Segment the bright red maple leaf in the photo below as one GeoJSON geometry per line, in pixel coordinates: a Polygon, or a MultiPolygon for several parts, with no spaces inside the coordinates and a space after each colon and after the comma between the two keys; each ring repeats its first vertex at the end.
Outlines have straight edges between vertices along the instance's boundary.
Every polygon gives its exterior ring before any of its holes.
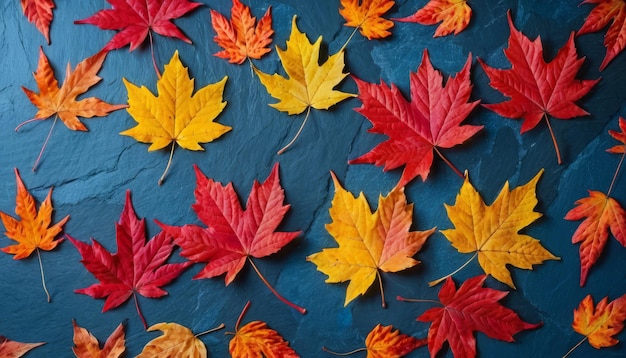
{"type": "Polygon", "coordinates": [[[68,236],[69,240],[75,245],[82,257],[81,263],[101,282],[74,291],[78,293],[88,295],[94,298],[106,298],[102,312],[119,306],[133,295],[138,313],[146,329],[147,324],[139,308],[136,294],[151,298],[157,298],[168,294],[160,287],[169,283],[180,275],[190,262],[165,264],[175,246],[172,237],[162,231],[146,243],[145,219],[138,220],[131,202],[130,191],[127,191],[125,205],[120,217],[120,221],[116,225],[116,240],[118,249],[117,253],[112,254],[97,241],[93,238],[91,245],[74,239],[68,236]]]}
{"type": "Polygon", "coordinates": [[[92,16],[85,19],[75,21],[74,24],[91,24],[105,30],[121,30],[105,45],[104,50],[114,50],[130,44],[130,52],[137,48],[148,36],[153,31],[163,36],[178,38],[188,43],[192,43],[171,20],[181,17],[203,4],[186,0],[107,0],[114,8],[101,10],[92,16]]]}
{"type": "Polygon", "coordinates": [[[370,163],[380,166],[386,171],[406,165],[398,184],[404,186],[419,175],[425,181],[429,173],[435,152],[454,169],[458,175],[463,176],[440,152],[438,148],[450,148],[463,143],[479,131],[483,126],[460,125],[480,101],[469,102],[472,86],[470,78],[471,54],[468,58],[464,66],[458,74],[449,78],[444,87],[442,74],[434,69],[425,49],[422,62],[415,73],[410,73],[410,91],[412,100],[408,102],[393,83],[390,88],[383,82],[379,85],[365,82],[355,78],[359,91],[359,98],[363,104],[357,111],[366,117],[374,125],[368,132],[386,134],[390,139],[379,144],[369,152],[355,159],[349,161],[349,164],[370,163]]]}
{"type": "Polygon", "coordinates": [[[196,203],[191,206],[207,228],[191,224],[180,227],[167,225],[157,222],[163,230],[173,236],[175,243],[181,247],[181,255],[196,263],[208,263],[193,279],[210,278],[225,274],[225,284],[229,286],[248,260],[263,281],[280,300],[304,314],[305,310],[286,300],[275,291],[261,274],[251,258],[261,258],[275,253],[298,236],[301,232],[275,232],[291,205],[283,205],[284,191],[280,185],[278,172],[279,166],[277,162],[264,183],[255,181],[247,201],[245,211],[241,206],[237,195],[231,183],[224,186],[220,183],[206,177],[197,166],[194,166],[197,179],[195,193],[196,203]]]}
{"type": "Polygon", "coordinates": [[[609,63],[620,53],[626,48],[626,1],[622,0],[585,0],[580,4],[597,4],[592,10],[582,26],[577,32],[577,36],[593,32],[599,31],[612,22],[605,35],[604,44],[607,49],[606,55],[600,67],[600,71],[604,70],[609,63]]]}
{"type": "Polygon", "coordinates": [[[576,75],[583,63],[585,58],[578,58],[573,31],[566,43],[551,62],[547,63],[544,59],[542,44],[539,36],[533,41],[515,28],[509,10],[507,14],[510,30],[508,48],[503,52],[512,65],[512,69],[497,69],[490,67],[479,59],[480,63],[490,80],[490,86],[499,91],[511,100],[495,104],[482,104],[487,108],[506,118],[517,119],[522,118],[524,121],[521,128],[521,133],[532,130],[544,117],[550,131],[554,144],[559,164],[561,163],[561,157],[555,137],[549,122],[548,116],[560,119],[567,119],[590,114],[575,103],[589,92],[600,79],[592,80],[577,80],[576,75]]]}
{"type": "Polygon", "coordinates": [[[29,22],[33,23],[38,30],[44,35],[48,44],[50,43],[49,30],[53,17],[52,11],[55,7],[53,0],[20,0],[22,9],[29,22]]]}
{"type": "Polygon", "coordinates": [[[445,340],[449,343],[453,354],[456,358],[476,356],[476,342],[473,332],[478,331],[483,333],[492,338],[508,342],[514,341],[513,335],[523,330],[538,328],[543,323],[533,324],[522,321],[516,313],[498,302],[508,294],[508,292],[482,287],[487,275],[482,275],[468,279],[457,289],[452,278],[448,277],[438,294],[440,302],[443,306],[429,309],[416,319],[425,322],[432,322],[428,332],[428,347],[431,358],[434,358],[441,349],[445,340]]]}

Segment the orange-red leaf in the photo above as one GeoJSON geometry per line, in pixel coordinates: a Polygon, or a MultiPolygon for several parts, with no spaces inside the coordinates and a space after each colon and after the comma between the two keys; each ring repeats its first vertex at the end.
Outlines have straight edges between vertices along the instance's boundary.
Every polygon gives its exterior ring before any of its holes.
{"type": "Polygon", "coordinates": [[[368,351],[367,358],[398,358],[408,354],[417,348],[427,344],[427,339],[417,339],[411,336],[399,333],[399,330],[393,330],[393,326],[382,326],[378,323],[368,335],[366,338],[365,344],[368,351]]]}
{"type": "Polygon", "coordinates": [[[241,358],[245,357],[250,358],[276,357],[287,358],[298,358],[299,356],[289,345],[277,331],[269,328],[265,322],[259,321],[252,321],[237,330],[229,344],[229,352],[233,358],[241,358]]]}
{"type": "Polygon", "coordinates": [[[341,7],[339,10],[340,15],[346,20],[345,26],[359,28],[360,33],[370,40],[384,38],[391,35],[389,29],[395,26],[393,22],[382,17],[395,3],[395,1],[389,0],[340,0],[341,7]]]}
{"type": "Polygon", "coordinates": [[[466,0],[430,0],[425,6],[412,15],[404,18],[395,19],[396,21],[407,22],[415,22],[424,25],[434,25],[441,22],[435,32],[434,37],[446,36],[451,33],[456,35],[465,29],[468,25],[471,19],[472,11],[466,0]]]}
{"type": "Polygon", "coordinates": [[[242,4],[240,0],[233,0],[230,21],[224,16],[214,10],[210,10],[211,16],[211,21],[213,28],[216,33],[214,40],[223,50],[215,54],[215,56],[226,59],[231,63],[241,64],[248,58],[255,59],[259,59],[264,55],[270,52],[269,45],[273,34],[271,14],[271,6],[269,6],[263,16],[255,26],[256,18],[252,16],[249,7],[242,4]]]}
{"type": "Polygon", "coordinates": [[[98,340],[88,330],[77,325],[75,321],[73,321],[73,330],[74,334],[73,338],[74,346],[72,350],[77,358],[116,358],[121,357],[125,350],[125,337],[123,324],[120,323],[114,331],[108,338],[105,343],[103,348],[101,350],[98,340]]]}
{"type": "Polygon", "coordinates": [[[593,299],[589,294],[581,302],[578,308],[574,310],[574,318],[572,326],[575,331],[585,336],[593,347],[597,349],[613,346],[620,342],[613,337],[622,331],[626,317],[626,294],[608,303],[608,297],[603,298],[594,308],[593,299]]]}
{"type": "Polygon", "coordinates": [[[18,260],[28,257],[31,253],[37,249],[49,251],[55,248],[63,239],[55,240],[56,236],[62,231],[63,226],[69,218],[69,215],[65,217],[55,224],[51,226],[53,209],[51,201],[52,188],[50,189],[46,197],[37,211],[35,200],[32,195],[28,192],[21,178],[17,169],[15,169],[17,187],[16,204],[15,212],[19,218],[18,220],[3,212],[0,212],[0,218],[6,230],[6,236],[18,243],[1,249],[4,253],[15,254],[14,259],[18,260]]]}
{"type": "Polygon", "coordinates": [[[44,35],[48,44],[50,43],[49,30],[53,17],[52,11],[55,7],[53,0],[20,0],[23,12],[29,22],[33,23],[38,30],[44,35]]]}
{"type": "Polygon", "coordinates": [[[32,349],[45,344],[44,342],[38,343],[23,343],[10,340],[3,336],[0,336],[0,357],[5,358],[17,358],[21,357],[25,354],[32,349]]]}
{"type": "Polygon", "coordinates": [[[600,67],[600,71],[604,70],[609,63],[620,53],[626,48],[626,2],[623,0],[585,0],[580,4],[596,4],[577,33],[578,36],[589,33],[599,31],[611,23],[605,35],[604,44],[607,49],[606,55],[600,67]]]}
{"type": "Polygon", "coordinates": [[[626,154],[626,120],[620,116],[619,121],[619,125],[620,131],[609,130],[608,132],[613,138],[621,143],[610,148],[606,150],[611,153],[620,154],[626,154]]]}

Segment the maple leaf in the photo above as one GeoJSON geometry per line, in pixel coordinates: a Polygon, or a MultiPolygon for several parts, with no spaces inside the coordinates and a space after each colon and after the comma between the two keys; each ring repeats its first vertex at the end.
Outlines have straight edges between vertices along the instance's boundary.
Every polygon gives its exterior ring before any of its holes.
{"type": "Polygon", "coordinates": [[[188,69],[182,63],[176,50],[169,63],[165,67],[163,75],[157,82],[158,97],[154,95],[146,86],[138,87],[125,79],[122,79],[127,89],[129,107],[127,111],[138,124],[134,127],[119,133],[133,138],[140,142],[151,143],[147,151],[153,151],[161,149],[171,144],[170,158],[163,174],[159,180],[160,185],[163,181],[169,169],[176,144],[185,149],[197,151],[205,150],[199,144],[210,142],[231,130],[231,127],[215,122],[215,118],[220,114],[226,105],[226,101],[223,101],[223,92],[227,77],[216,83],[205,86],[192,95],[194,88],[194,80],[189,77],[188,69]]]}
{"type": "Polygon", "coordinates": [[[176,323],[167,323],[163,322],[152,325],[147,331],[161,330],[164,334],[156,338],[147,343],[140,354],[135,358],[153,358],[158,357],[162,358],[173,357],[185,357],[204,358],[208,357],[206,346],[198,337],[201,335],[213,332],[224,327],[224,323],[212,329],[195,335],[189,328],[176,323]]]}
{"type": "Polygon", "coordinates": [[[472,86],[470,78],[471,54],[468,58],[464,66],[456,76],[450,77],[444,87],[442,74],[433,68],[426,49],[423,58],[416,73],[410,73],[410,90],[412,101],[408,103],[394,84],[389,87],[383,82],[379,85],[365,82],[355,78],[359,91],[359,98],[363,104],[357,111],[366,117],[374,125],[368,132],[384,134],[390,139],[378,145],[369,152],[355,159],[350,160],[348,164],[371,163],[384,166],[383,170],[391,170],[406,165],[397,186],[404,186],[419,175],[425,181],[432,165],[434,150],[460,177],[464,175],[446,159],[438,148],[450,148],[466,142],[484,126],[460,125],[477,105],[480,101],[469,102],[472,86]]]}
{"type": "Polygon", "coordinates": [[[35,348],[44,344],[44,342],[38,343],[26,343],[18,342],[10,340],[3,336],[0,336],[0,357],[15,358],[21,357],[29,351],[35,348]]]}
{"type": "Polygon", "coordinates": [[[214,10],[210,10],[212,27],[216,33],[214,40],[223,50],[214,55],[220,58],[228,59],[230,63],[242,64],[247,59],[259,59],[264,55],[271,51],[268,45],[272,42],[271,37],[274,32],[272,28],[271,9],[271,5],[255,27],[256,18],[251,16],[250,8],[244,5],[238,0],[233,0],[230,21],[224,16],[214,10]]]}
{"type": "Polygon", "coordinates": [[[43,34],[48,44],[50,44],[49,30],[53,17],[53,10],[55,7],[53,0],[20,0],[22,9],[29,22],[33,23],[38,30],[43,34]]]}
{"type": "Polygon", "coordinates": [[[593,298],[588,294],[581,302],[577,309],[574,310],[574,318],[572,326],[575,331],[583,335],[585,337],[562,358],[566,357],[587,339],[590,345],[597,349],[614,346],[619,342],[614,336],[623,330],[626,317],[626,295],[620,297],[608,303],[608,297],[603,298],[594,308],[593,298]]]}
{"type": "Polygon", "coordinates": [[[507,14],[510,30],[508,48],[503,52],[512,65],[512,69],[499,69],[491,68],[479,59],[480,63],[490,80],[490,86],[499,91],[511,100],[495,104],[482,104],[487,108],[506,118],[517,119],[522,118],[524,121],[521,127],[521,133],[532,130],[544,117],[550,131],[559,164],[562,162],[557,142],[549,122],[548,116],[560,119],[567,119],[590,114],[575,103],[589,92],[600,79],[592,80],[577,80],[576,75],[586,58],[578,58],[574,40],[574,33],[571,34],[567,42],[558,52],[555,58],[549,63],[545,62],[540,36],[532,41],[515,28],[509,10],[507,14]]]}
{"type": "Polygon", "coordinates": [[[121,30],[105,45],[104,50],[114,50],[130,44],[130,51],[134,51],[149,35],[152,42],[152,31],[163,36],[177,38],[188,43],[192,43],[172,21],[202,5],[201,3],[184,0],[106,0],[112,5],[112,9],[104,9],[85,19],[75,21],[74,24],[89,24],[94,25],[104,30],[121,30]]]}
{"type": "Polygon", "coordinates": [[[146,329],[147,324],[138,305],[137,294],[150,298],[157,298],[168,294],[160,287],[169,283],[177,277],[189,266],[190,262],[165,264],[174,249],[174,244],[172,238],[164,232],[159,233],[145,244],[145,219],[138,220],[131,202],[130,191],[127,190],[125,204],[118,223],[116,223],[116,241],[118,249],[117,253],[112,254],[97,241],[92,239],[92,245],[76,240],[68,235],[69,239],[76,247],[82,258],[81,262],[89,272],[93,274],[100,282],[85,288],[75,290],[76,293],[85,294],[97,299],[107,297],[103,308],[104,312],[119,306],[133,296],[135,301],[137,311],[146,329]]]}
{"type": "Polygon", "coordinates": [[[600,257],[608,240],[609,230],[621,245],[626,247],[626,211],[617,200],[609,196],[613,188],[622,163],[626,154],[626,120],[620,117],[619,122],[620,132],[609,130],[611,136],[622,143],[609,148],[608,152],[622,155],[607,194],[597,191],[589,191],[589,197],[580,199],[575,202],[576,206],[565,215],[566,220],[584,220],[573,234],[572,243],[581,243],[579,250],[581,265],[581,272],[580,285],[584,286],[590,269],[600,257]]]}
{"type": "MultiPolygon", "coordinates": [[[[539,241],[528,235],[518,233],[519,231],[529,225],[543,215],[533,210],[538,203],[535,192],[537,183],[544,169],[526,184],[510,190],[508,180],[504,185],[498,196],[491,205],[486,205],[480,195],[471,184],[467,176],[453,205],[444,204],[448,215],[455,228],[441,231],[444,235],[460,253],[475,253],[467,262],[477,257],[480,265],[487,274],[492,276],[499,281],[515,288],[508,265],[519,268],[531,270],[533,265],[542,263],[546,260],[560,260],[544,248],[539,241]]],[[[431,282],[431,287],[457,271],[441,279],[431,282]]]]}
{"type": "Polygon", "coordinates": [[[619,54],[623,51],[626,46],[626,3],[622,0],[585,0],[580,4],[596,4],[589,14],[581,28],[577,31],[577,36],[585,34],[599,31],[611,23],[605,35],[604,44],[607,49],[606,54],[600,67],[600,71],[603,71],[610,62],[619,54]]]}
{"type": "Polygon", "coordinates": [[[249,301],[244,307],[235,325],[235,332],[226,332],[234,336],[229,343],[229,351],[232,357],[244,357],[257,358],[270,357],[293,358],[297,358],[300,356],[295,352],[278,332],[269,328],[265,322],[259,321],[253,321],[239,328],[243,316],[251,303],[249,301]]]}
{"type": "Polygon", "coordinates": [[[404,334],[400,334],[399,330],[394,331],[392,326],[384,326],[377,324],[367,336],[365,342],[366,347],[357,349],[346,353],[339,353],[333,352],[323,347],[323,350],[335,355],[345,356],[362,351],[367,351],[367,358],[399,358],[428,343],[426,339],[418,339],[404,334]]]}
{"type": "Polygon", "coordinates": [[[283,205],[285,195],[280,183],[278,172],[279,166],[277,162],[268,177],[263,183],[254,182],[244,210],[231,183],[224,186],[220,183],[208,178],[195,166],[196,177],[195,202],[192,206],[198,217],[208,228],[190,224],[181,227],[166,225],[157,221],[163,230],[173,236],[176,243],[182,250],[180,254],[192,262],[199,263],[208,262],[205,266],[193,279],[210,278],[225,274],[225,284],[229,285],[248,261],[265,284],[281,301],[302,313],[307,311],[303,308],[299,307],[283,298],[266,280],[255,265],[251,257],[260,258],[274,254],[298,236],[302,232],[275,232],[291,205],[283,205]]]}
{"type": "Polygon", "coordinates": [[[506,296],[509,292],[482,287],[487,275],[482,275],[468,279],[457,289],[453,279],[448,277],[438,294],[440,303],[443,307],[430,308],[416,319],[422,322],[432,322],[428,332],[428,347],[431,358],[435,357],[447,340],[455,357],[476,357],[476,342],[473,332],[482,332],[491,338],[509,342],[514,342],[513,335],[523,330],[533,329],[540,327],[542,323],[533,324],[525,322],[512,310],[497,302],[506,296]]]}
{"type": "Polygon", "coordinates": [[[385,38],[391,35],[389,29],[395,26],[393,22],[381,17],[394,6],[395,1],[389,0],[340,0],[341,7],[339,10],[340,15],[346,20],[345,26],[352,27],[359,30],[362,35],[368,38],[368,40],[385,38]]]}
{"type": "Polygon", "coordinates": [[[36,250],[40,268],[43,288],[49,303],[51,299],[46,287],[41,258],[40,250],[51,251],[64,239],[63,238],[55,239],[63,229],[63,225],[68,221],[69,215],[52,225],[52,213],[53,209],[51,201],[52,187],[37,211],[36,205],[36,201],[26,188],[21,178],[17,169],[14,169],[17,187],[16,202],[15,212],[20,220],[18,220],[0,210],[0,218],[6,230],[5,235],[9,238],[17,242],[17,244],[8,246],[1,249],[3,252],[15,255],[13,258],[17,260],[25,258],[31,255],[36,250]]]}
{"type": "Polygon", "coordinates": [[[54,122],[33,168],[35,170],[55,123],[58,118],[71,130],[86,131],[88,130],[78,117],[91,118],[95,116],[102,117],[116,110],[127,107],[126,105],[112,105],[94,97],[77,100],[77,97],[99,82],[101,78],[97,75],[108,53],[103,51],[80,62],[73,71],[68,63],[64,82],[60,88],[54,74],[47,57],[40,46],[38,67],[34,75],[40,93],[36,93],[24,87],[22,89],[29,99],[38,109],[35,117],[18,125],[16,131],[25,124],[35,121],[45,120],[55,115],[54,122]]]}
{"type": "Polygon", "coordinates": [[[77,325],[73,319],[73,338],[74,346],[72,350],[77,358],[116,358],[121,357],[125,350],[125,341],[124,326],[120,323],[106,341],[103,348],[101,350],[98,340],[88,330],[77,325]]]}
{"type": "Polygon", "coordinates": [[[420,262],[412,258],[421,248],[429,236],[434,232],[435,228],[424,231],[409,231],[412,224],[413,204],[407,204],[403,187],[396,187],[385,197],[379,196],[378,209],[373,214],[363,193],[356,197],[342,187],[333,172],[330,172],[336,189],[329,212],[333,222],[325,226],[338,244],[339,248],[326,248],[307,257],[307,261],[313,262],[319,271],[327,275],[326,283],[338,283],[350,280],[347,289],[344,306],[360,295],[364,294],[377,277],[380,285],[383,307],[386,307],[380,272],[398,272],[416,265],[420,262]]]}
{"type": "Polygon", "coordinates": [[[413,22],[425,25],[433,25],[442,22],[437,28],[433,37],[446,36],[453,32],[455,36],[462,31],[468,26],[472,14],[472,10],[465,0],[430,0],[425,6],[412,15],[404,18],[393,19],[402,22],[413,22]]]}
{"type": "Polygon", "coordinates": [[[255,68],[253,69],[271,96],[280,101],[270,106],[290,115],[300,114],[306,110],[307,114],[298,132],[291,142],[280,150],[279,154],[285,151],[297,138],[308,119],[311,107],[317,109],[327,109],[341,101],[354,96],[334,89],[349,73],[343,73],[344,63],[344,53],[343,49],[336,53],[329,56],[324,64],[318,65],[322,36],[318,37],[315,43],[311,44],[305,34],[299,31],[296,24],[296,15],[292,20],[292,29],[290,37],[287,41],[285,51],[276,46],[278,55],[288,77],[286,78],[278,74],[269,75],[255,68]]]}

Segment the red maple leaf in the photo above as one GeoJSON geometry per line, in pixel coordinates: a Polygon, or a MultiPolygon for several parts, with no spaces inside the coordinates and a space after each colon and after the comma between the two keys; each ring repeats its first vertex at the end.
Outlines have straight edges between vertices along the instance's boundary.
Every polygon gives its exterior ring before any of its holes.
{"type": "Polygon", "coordinates": [[[74,24],[91,24],[105,30],[121,30],[105,45],[104,50],[114,50],[130,44],[130,52],[137,48],[153,31],[163,36],[178,38],[188,43],[192,43],[176,25],[172,23],[172,20],[180,17],[203,4],[184,0],[107,0],[113,8],[99,11],[95,14],[85,19],[75,21],[74,24]]]}
{"type": "Polygon", "coordinates": [[[231,183],[224,186],[220,183],[206,177],[197,166],[194,166],[197,179],[195,193],[196,203],[191,206],[207,228],[191,224],[180,227],[167,225],[157,222],[164,230],[174,237],[174,242],[182,248],[181,255],[194,263],[208,263],[193,279],[210,278],[225,274],[225,284],[229,286],[248,260],[267,287],[282,301],[302,313],[306,310],[291,303],[278,294],[261,274],[251,257],[261,258],[275,253],[298,236],[301,232],[275,232],[291,205],[283,205],[284,191],[280,185],[277,162],[264,183],[255,181],[247,201],[245,211],[241,206],[237,195],[231,183]]]}
{"type": "Polygon", "coordinates": [[[510,30],[508,48],[503,52],[512,65],[512,69],[497,69],[490,67],[479,59],[480,63],[490,80],[490,86],[499,91],[511,100],[495,104],[482,104],[486,107],[504,117],[514,119],[524,119],[521,129],[521,133],[532,130],[544,117],[551,133],[559,165],[562,161],[557,143],[548,119],[548,115],[560,119],[567,119],[590,114],[575,103],[589,92],[600,79],[592,80],[577,80],[576,75],[583,63],[585,58],[578,58],[574,40],[574,32],[570,36],[568,41],[558,52],[555,58],[549,63],[545,62],[540,36],[532,41],[513,26],[510,10],[507,14],[510,30]]]}
{"type": "Polygon", "coordinates": [[[97,241],[93,238],[91,245],[74,239],[68,236],[69,240],[75,245],[82,257],[81,263],[101,282],[75,291],[77,293],[88,295],[94,298],[106,298],[102,312],[119,306],[133,295],[138,313],[146,329],[147,324],[139,308],[136,294],[151,298],[157,298],[168,294],[160,287],[169,283],[181,274],[185,268],[189,266],[190,262],[165,264],[174,249],[173,238],[162,231],[146,243],[145,219],[138,220],[131,202],[130,191],[127,191],[125,205],[120,217],[120,221],[116,225],[116,240],[118,249],[117,253],[112,254],[97,241]]]}
{"type": "Polygon", "coordinates": [[[366,117],[374,125],[368,132],[386,134],[390,139],[378,145],[369,152],[355,159],[349,161],[349,164],[370,163],[383,167],[385,171],[406,165],[398,185],[404,186],[416,177],[421,176],[423,181],[427,179],[435,151],[458,175],[463,176],[442,154],[438,148],[450,148],[463,143],[480,130],[483,126],[459,125],[481,101],[468,102],[472,87],[470,79],[471,53],[460,72],[454,77],[450,77],[444,87],[442,74],[434,69],[425,49],[422,62],[415,73],[410,73],[410,91],[412,100],[408,102],[393,83],[390,88],[383,82],[379,85],[365,82],[355,78],[359,91],[359,98],[363,104],[357,111],[366,117]]]}
{"type": "Polygon", "coordinates": [[[428,347],[431,357],[435,357],[442,347],[447,340],[455,357],[476,357],[476,342],[473,332],[478,331],[483,333],[492,338],[508,342],[514,341],[513,335],[523,330],[538,328],[543,323],[533,324],[522,321],[514,311],[502,305],[498,301],[505,297],[509,292],[482,287],[487,275],[481,275],[467,280],[457,289],[453,280],[449,276],[438,293],[440,303],[444,306],[429,309],[416,319],[425,322],[432,322],[428,332],[428,347]]]}
{"type": "Polygon", "coordinates": [[[604,44],[607,49],[606,55],[600,67],[600,71],[604,70],[609,63],[620,53],[623,51],[626,45],[626,2],[623,0],[585,0],[580,4],[597,4],[592,10],[582,26],[577,32],[577,36],[585,34],[599,31],[612,22],[605,35],[604,44]]]}
{"type": "Polygon", "coordinates": [[[49,30],[53,17],[52,11],[55,7],[53,0],[20,0],[22,9],[29,22],[33,23],[38,30],[44,35],[48,44],[50,43],[49,30]]]}

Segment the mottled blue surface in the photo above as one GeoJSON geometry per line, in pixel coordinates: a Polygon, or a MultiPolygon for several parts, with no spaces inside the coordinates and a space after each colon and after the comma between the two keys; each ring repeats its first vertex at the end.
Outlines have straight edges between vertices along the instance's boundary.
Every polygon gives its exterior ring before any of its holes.
{"type": "MultiPolygon", "coordinates": [[[[266,105],[274,102],[247,65],[237,66],[211,55],[220,50],[213,40],[209,8],[229,15],[231,2],[201,0],[205,5],[175,22],[194,43],[155,36],[156,58],[161,68],[177,49],[199,88],[228,76],[224,98],[229,103],[217,120],[234,128],[218,140],[204,145],[205,152],[176,151],[172,168],[163,186],[156,186],[169,155],[168,151],[148,152],[147,145],[118,134],[135,123],[123,109],[103,118],[85,120],[90,132],[73,132],[58,124],[36,173],[30,170],[52,121],[31,124],[16,133],[14,126],[32,117],[36,111],[19,87],[37,88],[31,73],[36,70],[39,46],[43,46],[60,80],[68,61],[75,64],[98,51],[115,33],[72,23],[111,5],[103,1],[57,1],[51,32],[51,46],[22,14],[18,0],[0,3],[0,210],[13,214],[15,202],[14,166],[20,170],[26,185],[40,201],[52,185],[56,219],[72,215],[64,230],[78,240],[97,239],[111,251],[116,251],[114,225],[122,209],[125,191],[130,188],[137,215],[147,218],[150,237],[158,231],[153,218],[174,225],[199,222],[191,207],[195,185],[192,164],[197,164],[208,177],[233,184],[244,201],[254,179],[265,180],[274,162],[280,162],[280,177],[291,209],[280,229],[287,231],[303,230],[302,235],[276,255],[255,261],[268,280],[286,297],[309,310],[302,316],[278,301],[248,266],[225,288],[223,278],[191,281],[202,265],[195,265],[166,288],[170,295],[161,299],[138,298],[149,324],[173,321],[200,332],[224,322],[230,332],[246,301],[253,301],[244,321],[263,320],[281,333],[302,357],[324,356],[322,345],[341,352],[363,346],[366,334],[378,323],[393,326],[416,337],[426,337],[428,324],[414,321],[430,305],[395,301],[396,295],[436,300],[439,287],[429,288],[427,282],[451,272],[470,257],[457,252],[438,231],[416,257],[423,264],[399,274],[382,274],[389,308],[382,310],[377,286],[344,308],[345,284],[325,285],[325,277],[304,257],[336,243],[323,227],[331,221],[328,213],[333,189],[328,171],[332,170],[350,192],[363,191],[374,205],[379,194],[385,195],[399,179],[400,171],[385,172],[372,165],[347,165],[347,161],[368,151],[385,137],[365,132],[371,124],[352,109],[361,105],[358,99],[347,100],[327,111],[314,111],[297,144],[280,157],[275,154],[296,132],[304,116],[288,116],[266,105]]],[[[578,78],[603,80],[579,103],[592,115],[565,121],[553,120],[565,163],[557,165],[549,132],[543,123],[523,136],[519,134],[520,122],[503,118],[479,106],[465,122],[486,127],[467,144],[444,152],[461,170],[468,169],[472,182],[489,204],[507,179],[514,186],[522,185],[545,167],[537,191],[542,218],[523,231],[541,240],[543,246],[562,259],[534,267],[534,271],[511,269],[517,287],[502,302],[530,323],[543,322],[542,328],[517,334],[515,343],[505,343],[476,334],[480,357],[560,357],[582,338],[571,329],[572,311],[587,294],[614,299],[626,292],[626,250],[611,237],[600,260],[591,270],[586,287],[579,287],[578,247],[571,244],[571,236],[579,223],[562,220],[575,201],[587,195],[587,188],[606,192],[619,158],[604,151],[615,143],[606,130],[616,129],[626,96],[626,55],[619,55],[601,74],[597,70],[604,56],[603,31],[576,38],[579,55],[587,57],[578,78]]],[[[433,39],[434,27],[398,22],[390,38],[370,41],[357,34],[346,48],[346,70],[363,80],[394,82],[407,94],[409,73],[416,70],[426,47],[434,65],[448,75],[459,71],[470,52],[494,67],[510,67],[502,51],[508,39],[507,9],[511,9],[516,27],[532,38],[540,34],[549,60],[583,22],[591,7],[575,1],[504,0],[470,2],[475,13],[467,30],[455,36],[433,39]]],[[[48,343],[28,353],[29,357],[71,357],[72,318],[103,341],[120,322],[125,322],[128,357],[134,356],[159,333],[145,332],[131,301],[103,314],[103,301],[72,292],[97,282],[79,262],[79,252],[68,242],[63,242],[56,250],[41,254],[53,303],[47,303],[41,287],[37,257],[14,262],[10,255],[0,254],[0,334],[17,341],[48,343]]],[[[338,13],[338,1],[246,1],[258,17],[272,4],[275,45],[284,48],[291,29],[292,15],[298,15],[298,27],[312,39],[322,36],[325,51],[336,53],[351,33],[338,13]]],[[[414,180],[405,188],[410,202],[415,203],[413,229],[452,228],[442,204],[452,204],[462,182],[442,161],[436,158],[428,181],[414,180]]],[[[147,44],[130,54],[127,47],[110,53],[99,74],[104,80],[87,93],[113,103],[126,103],[128,97],[121,78],[155,90],[156,78],[147,44]]],[[[484,71],[475,62],[472,68],[473,98],[490,104],[502,101],[502,95],[490,88],[484,71]]],[[[228,336],[222,331],[201,337],[213,357],[228,357],[228,336]]],[[[571,357],[619,357],[626,352],[623,344],[598,351],[584,343],[571,357]]],[[[397,1],[388,17],[405,17],[423,6],[427,1],[397,1]]],[[[264,72],[283,72],[275,51],[255,64],[264,72]]],[[[455,276],[457,283],[483,272],[475,261],[455,276]]],[[[612,195],[626,205],[626,179],[622,172],[612,195]]],[[[338,88],[355,93],[356,85],[348,78],[338,88]]],[[[408,356],[428,357],[426,346],[408,356]]],[[[487,286],[509,290],[490,277],[487,286]]],[[[448,348],[441,356],[453,356],[448,348]]],[[[3,247],[11,241],[0,238],[3,247]]]]}

